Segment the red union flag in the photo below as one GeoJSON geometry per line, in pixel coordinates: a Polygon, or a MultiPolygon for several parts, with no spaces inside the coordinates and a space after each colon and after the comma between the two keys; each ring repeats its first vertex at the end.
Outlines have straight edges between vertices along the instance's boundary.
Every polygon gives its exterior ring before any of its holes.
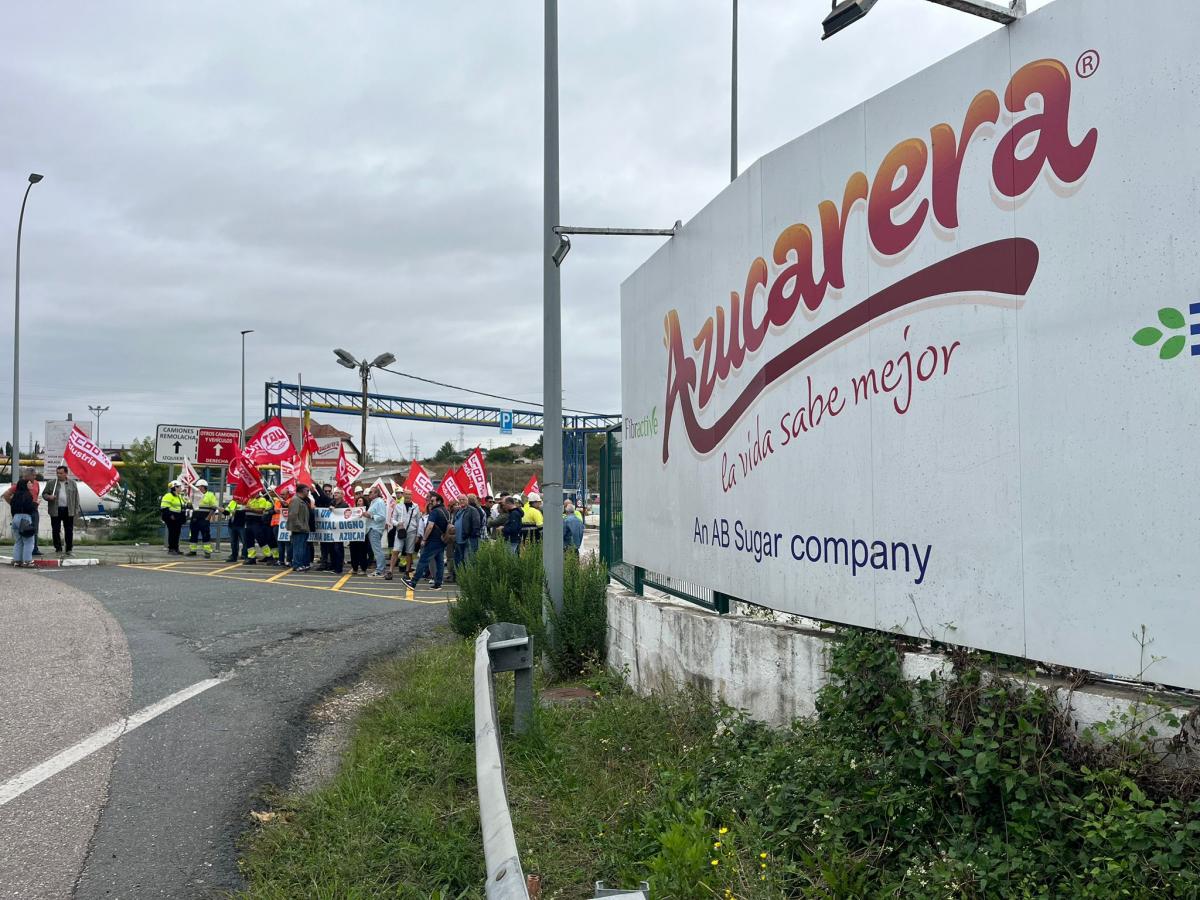
{"type": "Polygon", "coordinates": [[[540,493],[540,487],[537,476],[532,475],[525,487],[523,493],[527,499],[530,493],[540,493]]]}
{"type": "Polygon", "coordinates": [[[93,490],[98,497],[104,497],[120,482],[120,476],[107,455],[77,426],[73,426],[64,451],[64,460],[70,471],[93,490]]]}
{"type": "Polygon", "coordinates": [[[488,480],[483,455],[478,447],[466,458],[460,472],[470,484],[470,488],[466,493],[474,493],[480,498],[485,497],[489,494],[488,487],[488,480]]]}
{"type": "Polygon", "coordinates": [[[318,443],[314,436],[307,426],[303,428],[302,439],[302,444],[301,451],[310,457],[316,454],[320,448],[318,443]]]}
{"type": "Polygon", "coordinates": [[[452,503],[464,494],[463,493],[456,478],[456,470],[450,468],[443,477],[437,492],[448,504],[452,503]]]}
{"type": "Polygon", "coordinates": [[[245,450],[231,461],[228,472],[229,480],[234,483],[233,499],[239,503],[244,503],[251,498],[254,494],[263,490],[263,484],[256,467],[245,450]]]}
{"type": "Polygon", "coordinates": [[[363,467],[346,456],[344,444],[340,444],[338,458],[336,466],[334,480],[338,487],[342,490],[345,501],[352,506],[354,502],[353,493],[353,483],[363,471],[363,467]]]}
{"type": "Polygon", "coordinates": [[[410,465],[410,469],[403,485],[403,490],[410,494],[423,513],[427,507],[427,498],[433,490],[432,480],[429,474],[415,459],[410,465]]]}
{"type": "Polygon", "coordinates": [[[277,492],[283,500],[289,499],[295,492],[298,484],[307,484],[311,489],[313,485],[312,478],[307,466],[305,457],[296,457],[289,460],[284,460],[280,463],[281,479],[277,492]]]}
{"type": "Polygon", "coordinates": [[[273,417],[262,425],[254,437],[247,442],[243,454],[248,454],[252,462],[258,465],[273,463],[281,463],[296,456],[296,451],[289,436],[278,417],[273,417]]]}

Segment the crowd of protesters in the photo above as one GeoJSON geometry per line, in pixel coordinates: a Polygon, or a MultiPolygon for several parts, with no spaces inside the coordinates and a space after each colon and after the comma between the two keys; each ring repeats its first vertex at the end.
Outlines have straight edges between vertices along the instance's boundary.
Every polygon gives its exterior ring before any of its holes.
{"type": "MultiPolygon", "coordinates": [[[[267,487],[243,503],[231,501],[221,510],[205,481],[197,481],[190,498],[182,484],[173,480],[159,505],[167,533],[167,553],[183,556],[180,543],[184,525],[190,523],[191,544],[186,555],[212,557],[210,526],[219,517],[226,519],[230,537],[229,563],[288,567],[297,572],[313,570],[345,575],[346,545],[338,541],[311,541],[310,535],[318,531],[316,509],[363,507],[366,539],[348,541],[350,575],[393,580],[397,575],[413,589],[426,579],[433,591],[456,579],[456,568],[467,564],[484,540],[498,540],[516,554],[523,543],[540,540],[546,524],[539,492],[496,497],[465,494],[448,505],[439,493],[429,494],[424,509],[408,491],[397,491],[389,522],[389,507],[383,488],[354,486],[352,498],[330,483],[316,487],[300,484],[287,502],[267,487]],[[278,541],[281,522],[289,535],[288,541],[278,541]],[[314,548],[319,548],[319,560],[313,558],[314,548]]],[[[578,553],[584,536],[584,513],[567,500],[562,517],[564,548],[578,553]]]]}

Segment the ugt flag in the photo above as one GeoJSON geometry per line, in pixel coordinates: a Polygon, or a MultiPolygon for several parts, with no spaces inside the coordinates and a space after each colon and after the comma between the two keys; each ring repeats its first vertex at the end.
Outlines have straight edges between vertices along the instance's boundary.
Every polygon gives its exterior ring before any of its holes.
{"type": "Polygon", "coordinates": [[[290,437],[277,416],[263,423],[254,437],[246,443],[243,454],[248,456],[250,461],[257,465],[263,465],[271,463],[278,463],[295,458],[297,454],[290,437]]]}
{"type": "Polygon", "coordinates": [[[70,471],[93,490],[98,497],[104,497],[120,482],[120,476],[109,457],[77,426],[73,426],[64,451],[64,460],[70,471]]]}
{"type": "Polygon", "coordinates": [[[256,467],[245,450],[231,461],[228,471],[228,479],[234,483],[233,499],[239,503],[244,503],[257,493],[262,491],[264,487],[256,467]]]}

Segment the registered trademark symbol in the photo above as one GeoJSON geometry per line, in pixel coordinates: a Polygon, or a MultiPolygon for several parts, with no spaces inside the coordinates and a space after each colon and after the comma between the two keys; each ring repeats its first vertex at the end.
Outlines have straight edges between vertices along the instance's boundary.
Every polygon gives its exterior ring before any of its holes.
{"type": "Polygon", "coordinates": [[[1097,72],[1100,62],[1100,55],[1098,51],[1091,49],[1081,54],[1077,61],[1076,68],[1077,75],[1082,78],[1089,78],[1097,72]]]}

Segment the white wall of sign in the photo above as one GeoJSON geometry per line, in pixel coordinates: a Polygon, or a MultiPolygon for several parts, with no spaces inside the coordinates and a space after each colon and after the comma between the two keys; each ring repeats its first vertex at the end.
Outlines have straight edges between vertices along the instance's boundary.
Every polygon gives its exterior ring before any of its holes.
{"type": "Polygon", "coordinates": [[[1200,512],[1193,461],[1200,442],[1200,298],[1200,187],[1194,155],[1200,143],[1200,76],[1193,61],[1200,4],[1171,4],[1171,14],[1151,18],[1120,0],[1058,0],[767,155],[722,192],[622,285],[624,557],[627,561],[785,611],[937,639],[1129,677],[1200,689],[1200,512]],[[834,273],[825,291],[799,287],[834,273]]]}

